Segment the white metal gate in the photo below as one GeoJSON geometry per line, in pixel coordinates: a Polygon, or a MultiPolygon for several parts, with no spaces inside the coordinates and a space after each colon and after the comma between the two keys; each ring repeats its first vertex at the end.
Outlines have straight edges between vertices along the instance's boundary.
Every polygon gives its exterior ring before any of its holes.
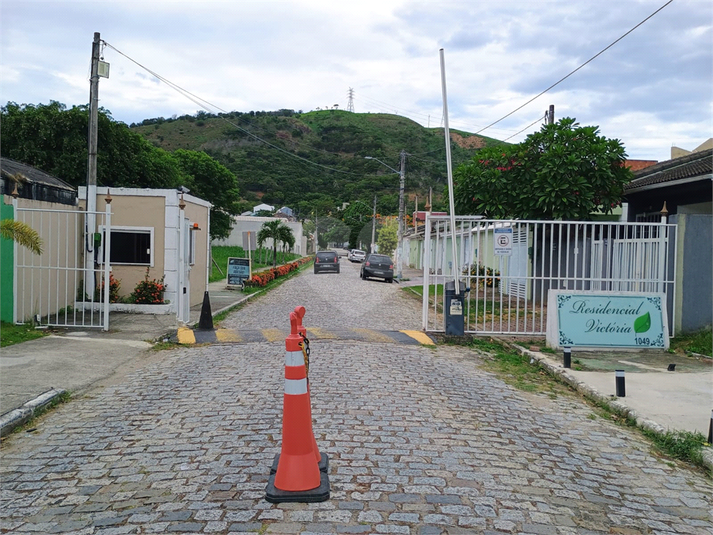
{"type": "MultiPolygon", "coordinates": [[[[456,263],[452,257],[450,217],[429,215],[426,220],[424,252],[424,285],[423,312],[423,329],[432,332],[443,332],[445,328],[443,287],[446,281],[452,281],[457,266],[461,282],[465,285],[464,328],[467,333],[495,334],[544,335],[547,327],[547,293],[549,289],[665,292],[671,315],[675,285],[675,255],[670,250],[676,227],[665,223],[577,222],[501,220],[486,220],[476,216],[456,216],[456,263]]],[[[675,324],[672,316],[669,325],[675,324]]]]}
{"type": "Polygon", "coordinates": [[[16,243],[14,247],[13,292],[13,321],[18,324],[32,322],[44,326],[101,328],[107,331],[109,327],[109,303],[110,257],[111,215],[109,203],[105,212],[90,212],[70,209],[64,210],[53,210],[18,207],[16,198],[14,204],[15,219],[28,225],[38,232],[43,242],[42,255],[37,255],[16,243]],[[104,228],[104,232],[87,231],[87,221],[96,221],[97,228],[104,228]],[[85,267],[85,256],[93,260],[88,262],[89,267],[85,267]]]}

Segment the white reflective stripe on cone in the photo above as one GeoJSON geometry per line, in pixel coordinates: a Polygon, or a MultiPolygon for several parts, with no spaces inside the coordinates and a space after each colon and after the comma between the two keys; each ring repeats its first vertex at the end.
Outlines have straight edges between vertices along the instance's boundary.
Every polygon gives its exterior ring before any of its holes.
{"type": "Polygon", "coordinates": [[[292,351],[294,352],[287,351],[285,357],[285,366],[292,366],[290,367],[298,366],[304,366],[305,362],[304,360],[304,356],[302,351],[292,351]]]}
{"type": "Polygon", "coordinates": [[[285,379],[285,394],[290,395],[298,395],[307,394],[307,378],[294,380],[292,379],[285,379]]]}

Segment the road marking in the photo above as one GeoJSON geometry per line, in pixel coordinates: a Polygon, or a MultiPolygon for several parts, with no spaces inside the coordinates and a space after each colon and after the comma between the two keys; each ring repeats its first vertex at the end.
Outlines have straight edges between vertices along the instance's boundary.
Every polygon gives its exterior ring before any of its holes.
{"type": "Polygon", "coordinates": [[[185,327],[179,328],[177,333],[178,343],[183,344],[195,344],[195,336],[193,330],[189,328],[185,327]]]}
{"type": "Polygon", "coordinates": [[[420,343],[424,345],[435,345],[434,341],[424,333],[421,331],[405,330],[399,331],[407,335],[416,340],[420,343]]]}
{"type": "Polygon", "coordinates": [[[310,334],[310,338],[325,339],[339,339],[335,334],[320,328],[307,328],[307,332],[310,334]]]}
{"type": "Polygon", "coordinates": [[[353,328],[352,331],[359,334],[364,337],[365,340],[371,342],[380,342],[393,343],[395,340],[391,337],[381,332],[370,329],[362,328],[353,328]]]}
{"type": "Polygon", "coordinates": [[[242,337],[238,333],[233,330],[227,329],[219,329],[215,331],[218,342],[242,342],[242,337]]]}
{"type": "Polygon", "coordinates": [[[266,341],[270,342],[285,341],[285,335],[278,329],[274,328],[261,329],[262,334],[266,340],[266,341]]]}

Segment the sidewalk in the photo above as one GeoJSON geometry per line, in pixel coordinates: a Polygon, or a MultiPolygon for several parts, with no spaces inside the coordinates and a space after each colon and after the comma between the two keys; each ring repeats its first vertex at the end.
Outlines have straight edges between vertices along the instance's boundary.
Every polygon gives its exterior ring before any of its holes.
{"type": "MultiPolygon", "coordinates": [[[[145,357],[153,342],[172,337],[180,326],[175,316],[112,313],[109,333],[98,330],[66,330],[60,335],[52,335],[1,349],[0,355],[0,428],[3,436],[13,428],[27,420],[33,412],[66,390],[80,395],[98,381],[112,375],[117,368],[135,359],[145,357]]],[[[560,356],[521,349],[554,375],[558,376],[585,395],[608,403],[621,413],[635,416],[644,426],[657,431],[676,430],[698,431],[707,437],[713,398],[713,361],[704,358],[699,362],[661,352],[652,355],[627,352],[575,352],[572,360],[579,359],[595,371],[564,370],[560,356]],[[626,369],[626,397],[616,399],[614,369],[626,369]],[[668,363],[677,363],[676,371],[667,371],[668,363]]],[[[209,284],[210,311],[214,315],[249,299],[242,291],[227,289],[224,282],[209,284]]],[[[403,286],[421,284],[421,272],[405,268],[403,286]]],[[[191,308],[191,326],[199,322],[202,305],[191,308]]],[[[706,452],[709,466],[713,468],[713,453],[709,447],[706,452]]]]}

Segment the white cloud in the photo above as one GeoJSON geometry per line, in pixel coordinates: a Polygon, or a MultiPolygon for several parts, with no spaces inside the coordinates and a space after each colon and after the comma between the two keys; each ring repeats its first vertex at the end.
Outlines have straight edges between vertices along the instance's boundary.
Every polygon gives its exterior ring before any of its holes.
{"type": "MultiPolygon", "coordinates": [[[[88,70],[93,33],[100,30],[102,38],[138,62],[180,86],[226,110],[313,109],[337,104],[346,108],[348,87],[355,88],[355,111],[398,112],[430,127],[441,123],[442,108],[438,48],[445,47],[451,127],[475,131],[505,115],[585,61],[664,3],[658,0],[498,2],[451,0],[436,2],[405,0],[338,2],[326,0],[243,1],[102,1],[62,0],[53,2],[4,0],[0,3],[1,89],[3,102],[84,104],[88,99],[88,70]]],[[[604,135],[622,139],[631,157],[666,159],[672,143],[697,145],[711,135],[711,88],[713,84],[713,4],[702,0],[678,0],[542,98],[483,133],[503,140],[533,121],[554,103],[557,116],[574,116],[583,124],[599,124],[604,135]]],[[[103,53],[111,65],[111,78],[100,82],[100,102],[117,119],[129,123],[152,117],[195,113],[199,106],[152,78],[146,71],[107,47],[103,53]]],[[[527,131],[511,140],[522,140],[527,131]]]]}

